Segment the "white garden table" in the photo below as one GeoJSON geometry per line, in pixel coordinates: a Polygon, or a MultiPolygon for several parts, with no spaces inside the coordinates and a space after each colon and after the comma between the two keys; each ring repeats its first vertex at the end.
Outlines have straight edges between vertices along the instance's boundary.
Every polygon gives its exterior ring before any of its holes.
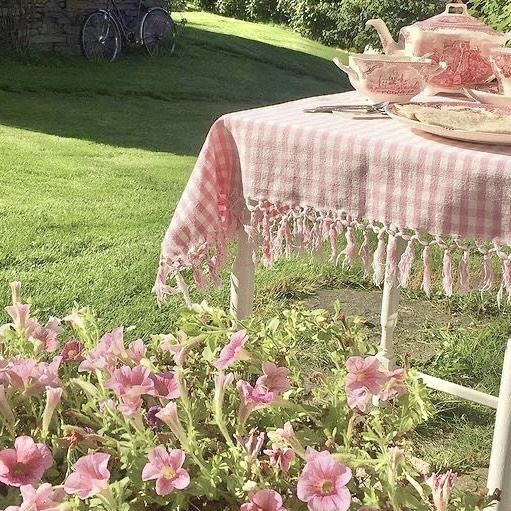
{"type": "MultiPolygon", "coordinates": [[[[265,265],[293,252],[319,253],[328,244],[332,263],[351,265],[358,257],[377,285],[383,284],[380,357],[387,368],[395,365],[393,337],[398,315],[399,287],[406,287],[417,255],[422,259],[422,287],[428,295],[433,281],[438,280],[446,294],[495,290],[498,301],[511,297],[511,148],[456,142],[414,132],[391,119],[354,119],[351,114],[306,114],[304,109],[323,105],[362,102],[356,92],[307,99],[223,116],[213,125],[163,241],[161,260],[155,290],[160,300],[170,293],[183,292],[186,302],[190,301],[182,272],[189,269],[198,288],[218,282],[229,240],[238,239],[238,249],[231,276],[231,311],[239,320],[252,314],[256,255],[260,251],[265,265]],[[443,264],[438,276],[431,266],[433,251],[441,251],[443,264]],[[470,258],[475,254],[480,270],[472,276],[470,258]],[[169,287],[168,278],[175,277],[178,286],[169,287]],[[340,238],[346,248],[339,252],[340,238]]],[[[511,342],[506,352],[499,398],[423,374],[424,383],[433,388],[497,409],[488,485],[491,492],[498,488],[503,491],[498,511],[510,511],[511,507],[511,342]]]]}

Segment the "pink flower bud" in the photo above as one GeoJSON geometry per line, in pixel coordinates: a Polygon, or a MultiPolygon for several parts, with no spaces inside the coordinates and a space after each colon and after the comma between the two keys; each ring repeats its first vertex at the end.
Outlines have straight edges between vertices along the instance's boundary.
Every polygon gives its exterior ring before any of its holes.
{"type": "Polygon", "coordinates": [[[179,418],[177,406],[175,402],[171,401],[160,411],[156,415],[156,417],[166,424],[182,445],[186,445],[187,441],[186,433],[183,427],[179,418]]]}
{"type": "Polygon", "coordinates": [[[4,385],[0,385],[0,414],[6,421],[9,425],[13,426],[15,423],[15,417],[11,407],[7,399],[5,392],[4,385]]]}
{"type": "Polygon", "coordinates": [[[457,474],[449,470],[449,471],[443,474],[432,474],[426,483],[432,488],[433,500],[436,511],[447,511],[449,500],[455,484],[458,478],[457,474]]]}
{"type": "Polygon", "coordinates": [[[21,302],[21,282],[18,281],[14,281],[10,283],[11,292],[12,296],[12,304],[15,305],[21,302]]]}
{"type": "Polygon", "coordinates": [[[43,414],[42,425],[42,429],[43,435],[46,435],[54,413],[61,400],[63,389],[59,387],[53,388],[48,387],[46,391],[46,404],[45,409],[43,414]]]}

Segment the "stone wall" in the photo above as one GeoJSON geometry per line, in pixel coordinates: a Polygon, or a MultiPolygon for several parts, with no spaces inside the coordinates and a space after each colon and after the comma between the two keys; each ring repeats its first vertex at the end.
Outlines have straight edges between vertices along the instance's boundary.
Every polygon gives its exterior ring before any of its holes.
{"type": "MultiPolygon", "coordinates": [[[[16,21],[19,17],[20,7],[26,14],[20,18],[27,18],[31,19],[21,31],[27,32],[21,37],[33,48],[45,51],[49,50],[63,53],[80,54],[80,31],[83,20],[87,14],[95,10],[106,6],[106,0],[0,0],[0,29],[4,36],[0,41],[0,47],[12,44],[13,37],[8,36],[6,27],[10,27],[12,32],[16,21]]],[[[116,4],[125,13],[132,24],[136,23],[138,8],[138,0],[116,0],[116,4]]],[[[150,5],[162,5],[159,0],[150,1],[150,5]]]]}

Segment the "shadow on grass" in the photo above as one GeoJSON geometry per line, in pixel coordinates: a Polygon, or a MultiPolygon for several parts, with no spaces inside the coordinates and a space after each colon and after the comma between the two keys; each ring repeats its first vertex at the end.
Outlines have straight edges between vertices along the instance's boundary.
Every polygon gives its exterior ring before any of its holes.
{"type": "Polygon", "coordinates": [[[309,96],[340,92],[348,87],[346,81],[327,60],[304,53],[239,37],[186,27],[181,29],[177,53],[172,57],[150,58],[137,51],[131,51],[114,64],[94,65],[78,57],[51,57],[47,60],[20,63],[7,59],[0,63],[0,124],[55,135],[92,141],[122,147],[135,147],[184,155],[196,155],[212,122],[219,116],[230,111],[259,106],[309,96]]]}

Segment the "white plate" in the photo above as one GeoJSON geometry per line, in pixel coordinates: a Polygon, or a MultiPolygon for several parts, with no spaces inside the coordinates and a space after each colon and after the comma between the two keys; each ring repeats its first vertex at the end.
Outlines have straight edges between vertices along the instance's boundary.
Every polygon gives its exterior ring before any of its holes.
{"type": "Polygon", "coordinates": [[[474,89],[464,89],[465,94],[469,97],[484,104],[489,104],[499,106],[506,106],[511,107],[511,96],[474,89]]]}
{"type": "MultiPolygon", "coordinates": [[[[475,132],[446,128],[439,126],[425,123],[415,120],[409,119],[398,114],[394,108],[396,104],[391,104],[386,107],[387,114],[392,118],[407,125],[412,128],[446,138],[457,140],[486,144],[511,145],[511,134],[505,134],[482,132],[475,132]]],[[[451,103],[417,103],[426,106],[434,106],[463,104],[465,106],[475,105],[467,102],[461,103],[449,102],[451,103]]],[[[492,110],[501,110],[503,107],[493,106],[477,105],[477,108],[484,108],[492,110]]],[[[511,113],[511,108],[503,108],[507,111],[511,113]]]]}

